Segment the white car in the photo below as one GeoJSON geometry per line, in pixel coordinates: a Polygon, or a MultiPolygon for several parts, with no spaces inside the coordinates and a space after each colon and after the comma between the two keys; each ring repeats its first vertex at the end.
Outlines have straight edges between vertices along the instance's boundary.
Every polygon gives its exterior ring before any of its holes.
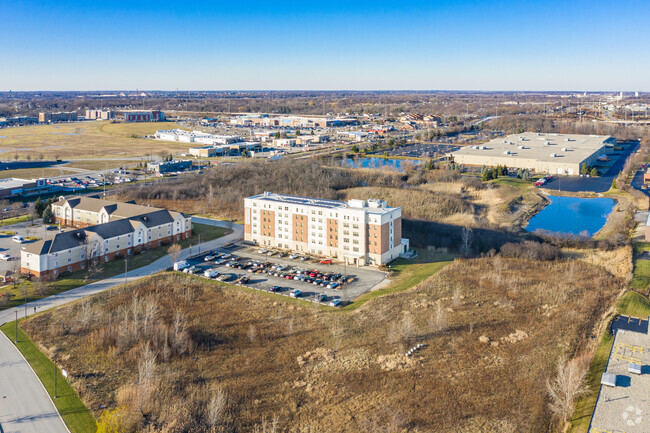
{"type": "Polygon", "coordinates": [[[12,241],[17,243],[21,244],[25,242],[25,239],[21,236],[17,235],[12,237],[12,241]]]}
{"type": "Polygon", "coordinates": [[[268,250],[264,248],[263,248],[259,250],[258,251],[259,254],[264,254],[268,253],[268,250]]]}
{"type": "Polygon", "coordinates": [[[10,254],[6,253],[0,253],[0,260],[9,261],[11,260],[11,258],[10,254]]]}
{"type": "Polygon", "coordinates": [[[184,269],[189,267],[190,266],[188,262],[186,261],[180,261],[174,263],[173,268],[174,271],[181,271],[184,269]]]}
{"type": "Polygon", "coordinates": [[[294,260],[292,259],[296,259],[300,256],[299,255],[294,253],[294,254],[289,255],[289,257],[287,258],[294,260]]]}
{"type": "Polygon", "coordinates": [[[211,269],[204,271],[204,272],[203,276],[207,278],[213,278],[217,277],[222,274],[216,269],[211,269]]]}

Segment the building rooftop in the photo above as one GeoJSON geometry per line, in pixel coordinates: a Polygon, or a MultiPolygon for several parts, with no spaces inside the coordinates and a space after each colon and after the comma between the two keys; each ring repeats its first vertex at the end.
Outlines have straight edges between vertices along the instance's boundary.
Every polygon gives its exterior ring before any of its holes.
{"type": "Polygon", "coordinates": [[[359,209],[363,209],[373,213],[383,213],[391,211],[397,208],[387,207],[384,201],[374,199],[366,200],[350,200],[346,202],[342,201],[306,197],[272,193],[270,192],[263,192],[265,193],[249,197],[252,200],[260,200],[278,203],[284,203],[317,207],[329,209],[340,208],[359,209]]]}
{"type": "Polygon", "coordinates": [[[0,189],[20,188],[29,183],[35,182],[35,180],[28,180],[16,178],[8,178],[6,179],[0,179],[0,189]]]}
{"type": "Polygon", "coordinates": [[[609,136],[597,135],[557,134],[528,132],[520,134],[513,134],[502,138],[494,139],[481,145],[466,146],[452,153],[453,156],[481,156],[550,161],[561,163],[580,163],[607,144],[614,145],[616,140],[609,136]]]}

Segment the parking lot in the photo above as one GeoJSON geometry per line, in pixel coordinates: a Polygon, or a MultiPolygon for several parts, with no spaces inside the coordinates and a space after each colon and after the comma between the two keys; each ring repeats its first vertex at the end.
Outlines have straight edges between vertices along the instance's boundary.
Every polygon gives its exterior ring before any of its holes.
{"type": "Polygon", "coordinates": [[[267,291],[273,286],[281,286],[277,294],[288,296],[291,291],[296,289],[302,291],[300,298],[312,301],[318,300],[322,303],[329,303],[333,300],[338,299],[344,302],[352,300],[371,289],[386,278],[386,273],[365,267],[361,268],[336,263],[329,265],[311,261],[303,261],[299,259],[280,258],[277,253],[271,256],[260,254],[258,248],[237,246],[233,248],[223,248],[215,251],[222,253],[230,254],[238,258],[237,263],[242,265],[243,269],[239,269],[225,266],[233,257],[226,258],[223,263],[217,264],[213,261],[205,262],[207,252],[188,260],[189,264],[197,268],[196,275],[203,276],[204,270],[215,269],[229,278],[225,282],[234,283],[241,277],[249,277],[251,281],[241,285],[267,291]],[[347,281],[333,289],[307,282],[273,276],[265,273],[257,273],[249,272],[250,268],[245,266],[250,260],[265,264],[264,268],[269,269],[274,265],[284,265],[288,268],[281,271],[296,276],[298,270],[311,271],[317,270],[321,273],[334,274],[341,274],[340,281],[347,281]],[[319,298],[323,294],[325,298],[319,298]]]}
{"type": "MultiPolygon", "coordinates": [[[[35,220],[33,227],[31,222],[27,222],[1,227],[0,232],[10,233],[15,231],[15,235],[22,236],[23,238],[34,237],[42,239],[53,236],[59,229],[50,231],[46,230],[47,225],[42,225],[39,220],[35,220]]],[[[22,244],[17,243],[12,240],[13,234],[0,234],[0,253],[11,255],[11,260],[0,260],[0,271],[12,270],[15,261],[20,261],[20,252],[23,246],[36,241],[28,241],[22,244]]]]}

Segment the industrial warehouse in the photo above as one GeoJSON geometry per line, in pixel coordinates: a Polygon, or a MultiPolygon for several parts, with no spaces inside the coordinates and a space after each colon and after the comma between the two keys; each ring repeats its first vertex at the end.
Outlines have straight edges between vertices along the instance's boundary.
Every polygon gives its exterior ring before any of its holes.
{"type": "Polygon", "coordinates": [[[556,174],[579,175],[582,165],[593,166],[598,161],[608,161],[607,154],[613,150],[617,142],[615,137],[596,135],[552,134],[527,132],[527,133],[509,135],[503,138],[494,139],[482,145],[467,146],[449,154],[456,163],[468,165],[483,166],[497,166],[504,165],[510,168],[528,169],[535,172],[556,174]]]}

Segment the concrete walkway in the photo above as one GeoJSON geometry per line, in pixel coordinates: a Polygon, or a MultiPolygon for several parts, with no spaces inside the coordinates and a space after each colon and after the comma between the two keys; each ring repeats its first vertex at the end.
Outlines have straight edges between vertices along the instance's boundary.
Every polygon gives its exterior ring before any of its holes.
{"type": "MultiPolygon", "coordinates": [[[[1,335],[0,340],[0,433],[67,433],[68,429],[59,416],[51,400],[34,373],[10,340],[1,335]]],[[[60,306],[101,292],[127,282],[132,282],[160,271],[166,270],[172,266],[171,258],[167,255],[150,264],[128,272],[126,276],[122,275],[109,278],[29,303],[25,306],[0,311],[0,325],[15,320],[17,311],[19,319],[34,313],[34,306],[39,312],[60,306]]],[[[243,226],[239,224],[232,224],[233,233],[201,244],[201,251],[218,248],[243,238],[243,226]]],[[[230,223],[197,217],[192,220],[197,223],[230,228],[230,223]]],[[[189,257],[191,248],[186,248],[179,254],[179,260],[189,257]]],[[[198,253],[198,246],[192,246],[193,253],[198,253]]]]}

